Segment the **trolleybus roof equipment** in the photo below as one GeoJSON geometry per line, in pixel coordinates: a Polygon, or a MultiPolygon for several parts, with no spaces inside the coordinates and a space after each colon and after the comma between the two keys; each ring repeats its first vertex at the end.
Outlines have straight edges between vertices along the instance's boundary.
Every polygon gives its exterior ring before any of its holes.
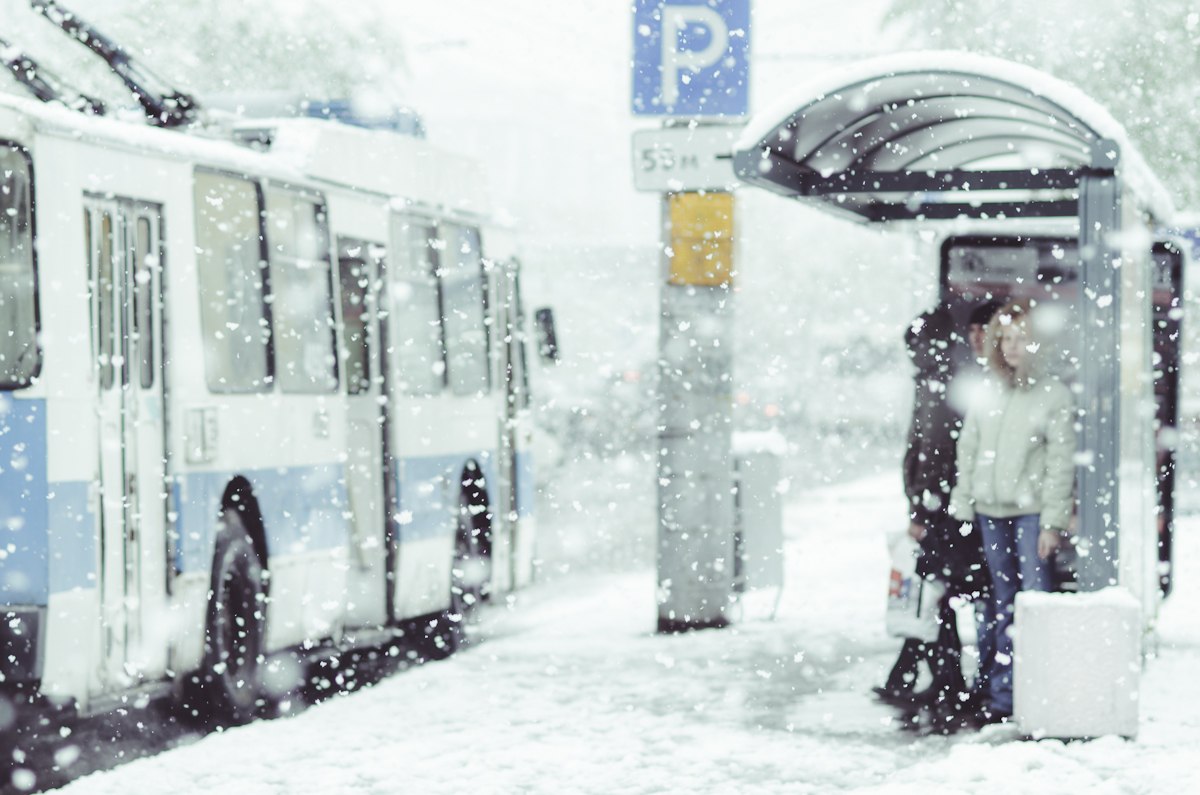
{"type": "Polygon", "coordinates": [[[0,37],[0,60],[14,78],[39,100],[43,102],[60,102],[73,109],[97,115],[104,115],[105,107],[102,101],[85,95],[67,85],[61,78],[45,69],[33,58],[4,39],[0,37]]]}
{"type": "Polygon", "coordinates": [[[194,97],[173,88],[133,58],[125,48],[109,39],[75,14],[52,0],[30,0],[32,9],[58,26],[73,39],[83,44],[104,60],[112,71],[132,93],[153,125],[168,128],[184,126],[196,121],[198,106],[194,97]]]}

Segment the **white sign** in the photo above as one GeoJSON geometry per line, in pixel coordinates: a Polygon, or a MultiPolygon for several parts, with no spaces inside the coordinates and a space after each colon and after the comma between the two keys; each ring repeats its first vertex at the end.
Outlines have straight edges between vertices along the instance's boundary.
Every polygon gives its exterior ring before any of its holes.
{"type": "Polygon", "coordinates": [[[742,131],[742,126],[721,125],[654,129],[637,131],[633,136],[633,166],[635,186],[638,190],[656,192],[674,192],[704,190],[731,190],[739,185],[734,174],[731,156],[733,145],[742,131]]]}

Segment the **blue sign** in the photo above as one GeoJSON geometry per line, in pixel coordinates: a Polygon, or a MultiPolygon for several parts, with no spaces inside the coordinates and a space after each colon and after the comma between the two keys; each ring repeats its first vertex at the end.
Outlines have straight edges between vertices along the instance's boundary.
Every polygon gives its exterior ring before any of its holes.
{"type": "Polygon", "coordinates": [[[633,113],[644,116],[741,117],[749,113],[749,50],[750,0],[634,0],[633,41],[633,113]]]}

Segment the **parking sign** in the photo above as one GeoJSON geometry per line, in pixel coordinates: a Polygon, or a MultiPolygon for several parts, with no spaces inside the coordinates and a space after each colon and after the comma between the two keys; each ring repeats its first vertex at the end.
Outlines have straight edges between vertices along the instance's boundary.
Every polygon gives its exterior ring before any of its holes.
{"type": "Polygon", "coordinates": [[[633,0],[633,113],[645,116],[677,116],[711,118],[744,117],[748,112],[750,0],[633,0]]]}

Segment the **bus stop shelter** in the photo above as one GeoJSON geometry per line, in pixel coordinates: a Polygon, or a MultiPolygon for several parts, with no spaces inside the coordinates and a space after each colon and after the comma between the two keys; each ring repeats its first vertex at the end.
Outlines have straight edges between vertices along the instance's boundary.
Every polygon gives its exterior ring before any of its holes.
{"type": "Polygon", "coordinates": [[[1149,325],[1137,330],[1136,310],[1149,288],[1130,281],[1120,267],[1134,227],[1150,230],[1169,224],[1173,211],[1170,199],[1114,118],[1082,92],[1039,71],[997,59],[960,53],[910,53],[870,60],[826,75],[795,89],[753,120],[733,150],[735,171],[742,181],[858,221],[875,224],[983,219],[1029,226],[1028,218],[1077,222],[1081,289],[1080,446],[1077,474],[1080,565],[1077,574],[1080,590],[1096,590],[1116,583],[1129,584],[1148,608],[1154,588],[1153,437],[1145,432],[1145,407],[1150,401],[1149,325]]]}

